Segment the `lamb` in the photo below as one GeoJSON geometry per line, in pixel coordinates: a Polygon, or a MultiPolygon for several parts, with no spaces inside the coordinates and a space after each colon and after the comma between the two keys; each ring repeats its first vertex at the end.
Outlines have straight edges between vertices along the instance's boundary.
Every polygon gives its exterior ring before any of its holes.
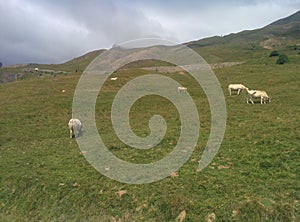
{"type": "Polygon", "coordinates": [[[110,80],[114,81],[118,79],[118,77],[111,77],[110,80]]]}
{"type": "Polygon", "coordinates": [[[249,100],[253,105],[254,103],[252,99],[253,98],[260,98],[261,101],[259,102],[262,104],[266,104],[267,102],[271,102],[271,100],[267,93],[265,92],[267,91],[255,90],[250,90],[247,88],[246,87],[247,94],[248,92],[247,99],[247,103],[249,103],[249,100]]]}
{"type": "Polygon", "coordinates": [[[73,118],[71,119],[70,119],[68,124],[70,131],[70,138],[76,137],[74,138],[76,138],[80,136],[81,134],[82,124],[80,120],[78,119],[73,118]]]}
{"type": "Polygon", "coordinates": [[[232,93],[232,91],[236,91],[237,89],[237,96],[238,94],[239,96],[241,91],[246,89],[247,87],[242,84],[229,84],[228,86],[228,90],[231,97],[232,93]]]}
{"type": "Polygon", "coordinates": [[[181,93],[182,92],[186,92],[188,90],[186,89],[188,88],[179,86],[178,88],[178,92],[181,93]]]}

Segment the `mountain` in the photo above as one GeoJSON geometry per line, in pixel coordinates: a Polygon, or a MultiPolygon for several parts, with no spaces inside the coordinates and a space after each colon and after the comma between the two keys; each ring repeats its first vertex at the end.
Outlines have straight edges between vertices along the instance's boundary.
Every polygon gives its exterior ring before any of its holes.
{"type": "MultiPolygon", "coordinates": [[[[293,49],[300,50],[300,10],[290,16],[276,21],[262,28],[253,30],[247,30],[237,33],[224,36],[215,36],[198,40],[185,43],[184,44],[196,51],[209,63],[238,62],[244,62],[256,56],[261,56],[262,53],[270,53],[269,50],[278,50],[284,51],[288,49],[293,49]]],[[[0,69],[0,82],[5,82],[14,80],[16,76],[21,76],[27,71],[37,67],[53,73],[57,72],[82,73],[91,61],[106,50],[102,49],[89,52],[81,56],[61,64],[31,64],[15,66],[0,69]]],[[[125,67],[140,67],[161,65],[165,65],[165,63],[154,61],[138,61],[128,65],[125,67]]]]}
{"type": "MultiPolygon", "coordinates": [[[[252,57],[257,52],[261,52],[263,50],[283,50],[289,47],[293,47],[300,43],[300,11],[299,11],[285,18],[276,21],[262,28],[253,30],[247,30],[237,33],[224,36],[216,36],[189,42],[183,44],[193,49],[197,52],[209,63],[232,62],[242,62],[252,57]]],[[[139,67],[161,65],[166,65],[164,63],[151,61],[137,61],[125,67],[139,67]]],[[[77,58],[70,61],[77,62],[77,58]]],[[[300,44],[298,47],[300,50],[300,44]]]]}
{"type": "Polygon", "coordinates": [[[99,55],[106,50],[102,49],[99,49],[101,50],[95,50],[87,53],[81,56],[75,58],[64,63],[60,64],[42,65],[38,65],[39,68],[45,68],[57,70],[61,70],[69,72],[82,72],[88,65],[91,62],[99,55]]]}
{"type": "Polygon", "coordinates": [[[290,23],[297,23],[297,21],[299,25],[300,17],[300,11],[299,11],[295,13],[290,16],[286,17],[287,18],[280,19],[270,24],[269,26],[284,25],[288,25],[290,23]]]}
{"type": "MultiPolygon", "coordinates": [[[[253,30],[248,30],[237,33],[224,36],[216,36],[198,40],[185,43],[188,46],[195,50],[204,57],[209,57],[205,59],[225,60],[229,57],[236,58],[233,54],[237,52],[242,52],[246,53],[250,51],[261,49],[281,49],[288,46],[295,45],[299,44],[300,34],[300,10],[290,16],[276,21],[262,28],[253,30]],[[215,50],[219,49],[219,53],[215,50]],[[211,54],[214,54],[213,59],[211,54]],[[224,52],[226,56],[224,58],[224,52]]],[[[243,59],[246,55],[242,55],[243,59]]]]}
{"type": "MultiPolygon", "coordinates": [[[[300,11],[299,11],[285,18],[276,21],[262,28],[253,30],[247,30],[237,33],[224,36],[215,36],[194,41],[183,43],[184,44],[198,52],[202,56],[210,63],[237,61],[242,61],[248,58],[247,54],[249,54],[255,50],[262,50],[281,49],[290,46],[300,44],[300,11]]],[[[81,72],[92,60],[105,50],[95,50],[77,58],[75,58],[65,63],[55,66],[58,68],[63,70],[72,72],[78,66],[81,72]]],[[[140,61],[132,64],[133,67],[142,66],[153,65],[153,61],[145,62],[140,61]]]]}

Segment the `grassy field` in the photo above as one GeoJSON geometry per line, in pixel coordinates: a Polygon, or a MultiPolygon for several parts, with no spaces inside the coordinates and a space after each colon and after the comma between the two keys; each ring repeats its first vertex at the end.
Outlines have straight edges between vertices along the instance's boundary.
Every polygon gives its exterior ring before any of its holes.
{"type": "MultiPolygon", "coordinates": [[[[188,74],[176,73],[165,74],[186,85],[198,108],[201,125],[201,133],[195,150],[188,162],[175,174],[163,180],[151,184],[135,185],[124,184],[110,179],[97,172],[85,159],[77,145],[76,140],[70,139],[67,124],[72,112],[73,94],[80,76],[76,73],[38,78],[29,78],[19,81],[0,85],[0,132],[0,221],[174,221],[184,210],[186,214],[184,221],[206,221],[215,217],[215,221],[299,221],[299,181],[300,103],[299,99],[300,73],[300,56],[291,50],[286,52],[289,56],[290,62],[283,65],[275,65],[276,58],[268,58],[270,51],[260,50],[239,59],[234,57],[231,61],[245,61],[241,64],[214,70],[223,88],[227,106],[227,126],[225,136],[219,151],[211,164],[201,172],[197,172],[198,161],[206,144],[210,128],[210,114],[207,100],[204,93],[188,74]],[[272,102],[265,105],[255,104],[246,104],[245,94],[228,97],[227,87],[228,83],[243,83],[250,88],[266,90],[272,98],[272,102]]],[[[146,150],[134,150],[121,142],[114,133],[110,119],[110,107],[115,94],[127,81],[141,75],[154,72],[134,68],[118,70],[119,81],[108,81],[99,95],[96,107],[98,129],[107,147],[117,156],[125,160],[137,163],[145,163],[157,160],[168,154],[174,147],[178,139],[180,123],[178,119],[178,113],[171,103],[158,96],[148,96],[139,100],[131,109],[131,123],[133,130],[137,135],[144,136],[149,133],[148,120],[154,114],[159,114],[165,117],[169,129],[164,139],[155,149],[146,150]]],[[[210,60],[217,63],[212,52],[210,60]]]]}

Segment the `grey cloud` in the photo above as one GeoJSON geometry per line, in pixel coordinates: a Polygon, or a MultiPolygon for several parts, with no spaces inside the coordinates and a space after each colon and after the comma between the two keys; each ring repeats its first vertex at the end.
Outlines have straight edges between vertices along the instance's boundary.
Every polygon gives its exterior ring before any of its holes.
{"type": "Polygon", "coordinates": [[[148,34],[158,34],[162,32],[162,28],[158,22],[147,18],[141,12],[127,7],[121,4],[116,5],[109,1],[59,1],[33,1],[14,1],[7,3],[0,3],[0,24],[1,28],[0,41],[0,61],[5,64],[34,62],[43,63],[59,63],[94,49],[105,48],[111,47],[115,43],[141,37],[148,34]]]}
{"type": "Polygon", "coordinates": [[[150,36],[159,36],[177,42],[184,42],[214,35],[226,34],[243,30],[257,28],[283,17],[287,16],[300,9],[300,0],[259,0],[245,0],[241,1],[235,0],[224,1],[218,0],[206,1],[190,0],[192,1],[170,0],[163,1],[159,0],[148,1],[142,0],[60,0],[14,0],[12,1],[0,1],[0,60],[3,64],[26,63],[32,62],[43,63],[60,63],[95,49],[108,48],[115,44],[134,39],[150,36]]]}

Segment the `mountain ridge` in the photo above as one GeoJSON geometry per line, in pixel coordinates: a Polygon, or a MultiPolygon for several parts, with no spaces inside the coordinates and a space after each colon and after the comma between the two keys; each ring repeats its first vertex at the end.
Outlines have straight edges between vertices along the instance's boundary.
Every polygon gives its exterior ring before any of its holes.
{"type": "MultiPolygon", "coordinates": [[[[289,16],[275,21],[261,28],[252,30],[244,30],[237,33],[233,33],[223,36],[214,36],[193,41],[181,43],[191,48],[204,58],[209,64],[214,64],[230,62],[243,62],[247,61],[253,57],[255,53],[262,53],[262,50],[276,50],[283,51],[289,48],[300,49],[300,11],[298,11],[289,16]]],[[[103,52],[107,49],[97,49],[99,50],[94,50],[60,64],[35,64],[35,63],[20,65],[15,65],[8,67],[2,67],[0,70],[0,80],[7,74],[14,77],[16,73],[21,75],[24,69],[37,67],[43,69],[58,71],[62,71],[70,73],[82,73],[88,65],[92,61],[103,52]]],[[[134,67],[145,66],[153,66],[154,62],[152,61],[148,63],[141,63],[137,61],[135,64],[130,64],[134,67]]],[[[268,51],[264,53],[269,53],[268,51]]]]}
{"type": "MultiPolygon", "coordinates": [[[[219,58],[215,61],[209,59],[209,53],[216,54],[213,49],[209,49],[201,50],[208,47],[225,46],[225,51],[233,51],[234,54],[238,50],[252,50],[259,47],[263,49],[271,50],[272,49],[288,45],[289,44],[295,44],[299,43],[300,35],[300,10],[291,15],[281,19],[275,21],[261,28],[250,30],[244,30],[236,33],[232,33],[224,36],[214,36],[193,41],[187,42],[182,44],[187,46],[193,49],[205,57],[207,57],[208,61],[213,63],[218,62],[231,62],[223,58],[219,58]]],[[[95,58],[101,53],[106,50],[102,49],[103,50],[96,50],[99,54],[95,53],[91,54],[88,53],[82,56],[78,57],[79,58],[85,57],[91,59],[91,57],[95,58]]],[[[76,58],[65,63],[65,64],[76,61],[78,59],[76,58]]],[[[227,53],[231,54],[230,52],[227,53]]]]}
{"type": "Polygon", "coordinates": [[[285,18],[280,19],[271,23],[270,24],[258,29],[249,30],[245,30],[237,33],[232,33],[228,35],[222,36],[214,36],[185,43],[185,45],[189,46],[193,48],[193,46],[206,46],[216,44],[222,44],[227,43],[233,40],[236,40],[248,42],[250,41],[255,42],[265,41],[269,38],[289,37],[288,41],[294,41],[300,38],[300,11],[297,12],[285,18]]]}

